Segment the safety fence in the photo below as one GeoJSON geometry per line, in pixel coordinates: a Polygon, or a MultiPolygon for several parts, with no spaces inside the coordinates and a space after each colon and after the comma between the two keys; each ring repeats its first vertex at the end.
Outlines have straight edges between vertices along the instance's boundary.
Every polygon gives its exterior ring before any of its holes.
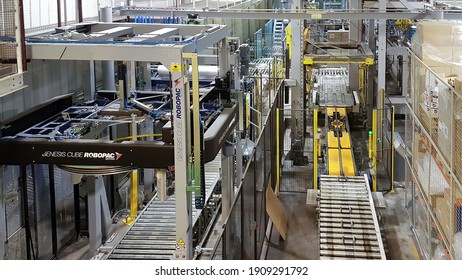
{"type": "Polygon", "coordinates": [[[276,154],[276,122],[277,108],[282,106],[284,89],[283,84],[283,79],[277,79],[277,91],[271,94],[270,102],[271,106],[262,116],[261,131],[258,138],[255,143],[255,147],[252,151],[246,158],[246,164],[243,179],[238,185],[235,198],[233,202],[229,216],[224,218],[223,230],[220,234],[220,241],[212,253],[212,259],[259,259],[266,236],[266,230],[268,223],[268,216],[266,212],[266,194],[267,188],[275,189],[277,173],[276,154]]]}
{"type": "Polygon", "coordinates": [[[411,53],[410,67],[411,71],[410,92],[407,98],[406,134],[405,138],[407,154],[406,159],[407,163],[406,178],[408,191],[406,192],[407,206],[412,217],[413,229],[423,259],[440,259],[461,258],[462,212],[462,94],[454,88],[454,81],[440,77],[428,67],[415,55],[411,53]]]}
{"type": "Polygon", "coordinates": [[[17,72],[16,59],[17,55],[16,51],[17,47],[16,36],[15,13],[14,0],[1,0],[0,3],[0,66],[0,78],[13,74],[17,72]]]}

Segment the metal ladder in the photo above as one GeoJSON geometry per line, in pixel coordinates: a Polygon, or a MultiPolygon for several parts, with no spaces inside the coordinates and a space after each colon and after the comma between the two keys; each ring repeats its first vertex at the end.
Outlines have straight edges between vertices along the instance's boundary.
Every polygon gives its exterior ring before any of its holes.
{"type": "MultiPolygon", "coordinates": [[[[151,260],[170,260],[175,252],[176,242],[176,213],[175,197],[173,196],[163,202],[154,197],[140,214],[136,221],[127,231],[124,236],[108,255],[106,259],[113,259],[136,260],[142,259],[151,260]]],[[[220,177],[221,159],[221,152],[212,162],[205,164],[206,203],[216,187],[220,177]]],[[[196,209],[194,205],[194,195],[192,199],[193,210],[192,217],[193,225],[196,223],[201,213],[202,209],[196,209]]]]}
{"type": "Polygon", "coordinates": [[[320,198],[318,204],[318,222],[320,237],[320,260],[341,259],[386,259],[378,222],[371,193],[368,186],[368,180],[366,176],[343,177],[339,176],[330,176],[322,175],[320,179],[320,198]]]}

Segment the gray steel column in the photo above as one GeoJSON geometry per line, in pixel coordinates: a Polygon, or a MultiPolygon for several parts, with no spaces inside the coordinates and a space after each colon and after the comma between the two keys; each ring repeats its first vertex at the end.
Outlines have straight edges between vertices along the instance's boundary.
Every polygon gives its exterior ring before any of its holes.
{"type": "MultiPolygon", "coordinates": [[[[386,62],[386,20],[381,18],[378,22],[378,59],[377,65],[378,69],[377,84],[377,96],[376,94],[377,109],[381,109],[380,98],[380,92],[385,89],[386,62]]],[[[379,0],[379,11],[386,11],[387,0],[379,0]]]]}
{"type": "Polygon", "coordinates": [[[127,99],[128,98],[130,97],[130,93],[136,91],[136,62],[132,61],[126,63],[127,67],[127,73],[128,91],[127,93],[128,95],[127,99]]]}
{"type": "MultiPolygon", "coordinates": [[[[303,20],[291,20],[292,34],[292,53],[290,73],[290,79],[296,80],[296,86],[290,88],[292,113],[291,114],[291,157],[295,165],[302,165],[303,163],[304,133],[305,129],[304,124],[305,122],[303,109],[305,108],[304,101],[304,78],[303,71],[304,65],[302,64],[303,56],[302,42],[303,34],[302,36],[303,20]]],[[[297,5],[300,7],[301,3],[297,5]]]]}
{"type": "Polygon", "coordinates": [[[405,97],[406,97],[408,89],[409,70],[409,55],[407,54],[408,55],[403,55],[402,70],[402,85],[401,83],[402,89],[402,96],[405,97]]]}
{"type": "MultiPolygon", "coordinates": [[[[378,111],[377,118],[377,134],[380,139],[382,136],[382,116],[384,113],[382,110],[384,105],[382,102],[383,97],[386,93],[385,94],[386,72],[386,53],[387,55],[386,46],[386,20],[381,18],[378,22],[378,61],[377,63],[378,69],[376,100],[376,107],[378,111]]],[[[379,0],[379,11],[386,11],[387,0],[379,0]]],[[[379,143],[378,149],[382,150],[383,141],[382,140],[380,145],[379,143]]],[[[383,155],[383,152],[378,154],[383,155]]]]}
{"type": "MultiPolygon", "coordinates": [[[[375,66],[370,66],[367,72],[367,84],[366,82],[367,90],[366,102],[367,118],[367,127],[370,128],[372,127],[372,111],[374,103],[375,83],[376,83],[375,76],[376,78],[375,71],[375,66]]],[[[369,20],[368,34],[369,48],[373,52],[375,57],[376,44],[375,23],[375,20],[369,20]]]]}
{"type": "Polygon", "coordinates": [[[191,123],[189,111],[190,101],[189,94],[189,84],[184,76],[187,76],[187,69],[184,69],[182,55],[181,51],[172,54],[171,65],[164,65],[170,69],[177,69],[171,72],[172,82],[171,86],[176,103],[173,113],[174,152],[175,156],[175,189],[176,211],[176,248],[174,258],[178,260],[188,260],[192,259],[192,249],[193,245],[192,232],[192,194],[186,189],[190,183],[190,178],[188,178],[191,149],[191,130],[190,132],[191,123]]]}
{"type": "MultiPolygon", "coordinates": [[[[359,86],[359,64],[349,64],[349,87],[350,91],[358,90],[359,86]]],[[[362,24],[362,20],[350,20],[350,26],[349,37],[350,41],[360,42],[362,40],[361,35],[362,24]]],[[[359,0],[350,0],[350,9],[358,10],[362,8],[361,1],[359,0]]]]}
{"type": "Polygon", "coordinates": [[[88,77],[83,79],[83,88],[86,100],[93,100],[95,97],[96,88],[95,75],[95,71],[94,60],[89,60],[91,61],[82,61],[82,72],[84,77],[88,77]]]}
{"type": "Polygon", "coordinates": [[[3,169],[4,167],[0,165],[0,260],[3,260],[5,255],[5,245],[7,237],[6,228],[6,222],[5,203],[5,199],[3,177],[3,169]]]}
{"type": "MultiPolygon", "coordinates": [[[[149,201],[152,196],[154,182],[154,178],[155,170],[153,169],[144,169],[143,183],[144,187],[145,199],[149,201]]],[[[146,133],[149,134],[153,134],[154,132],[154,127],[152,118],[147,118],[146,121],[146,133]]],[[[149,141],[153,141],[154,137],[149,135],[148,140],[149,141]]]]}
{"type": "Polygon", "coordinates": [[[87,257],[91,257],[97,254],[97,250],[108,236],[111,230],[111,224],[112,224],[103,178],[100,176],[87,176],[85,183],[88,189],[87,197],[88,203],[88,223],[89,233],[90,249],[87,257]]]}
{"type": "Polygon", "coordinates": [[[234,198],[234,186],[233,182],[234,166],[233,164],[234,160],[234,146],[227,145],[222,148],[222,160],[221,175],[222,197],[222,215],[225,219],[229,215],[231,207],[232,202],[234,198]]]}
{"type": "Polygon", "coordinates": [[[151,90],[152,88],[152,81],[151,72],[151,63],[146,63],[142,62],[141,64],[143,71],[144,86],[144,90],[151,90]]]}
{"type": "MultiPolygon", "coordinates": [[[[115,78],[114,61],[102,61],[103,87],[104,90],[115,90],[115,78]]],[[[111,22],[113,21],[112,14],[112,7],[105,7],[100,9],[100,21],[103,22],[111,22]]]]}

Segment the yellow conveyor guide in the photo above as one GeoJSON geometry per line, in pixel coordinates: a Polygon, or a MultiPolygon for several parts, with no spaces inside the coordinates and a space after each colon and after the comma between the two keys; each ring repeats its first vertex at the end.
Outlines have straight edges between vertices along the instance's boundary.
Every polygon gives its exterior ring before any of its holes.
{"type": "Polygon", "coordinates": [[[332,148],[338,149],[339,147],[339,141],[340,143],[340,148],[343,149],[351,149],[351,146],[350,137],[349,133],[345,132],[342,133],[342,137],[335,137],[335,135],[333,131],[329,131],[331,132],[328,132],[328,147],[329,149],[332,148]],[[339,140],[340,138],[340,142],[339,140]]]}
{"type": "Polygon", "coordinates": [[[355,176],[355,171],[352,153],[351,149],[340,149],[340,154],[339,149],[335,148],[336,149],[330,148],[328,150],[328,174],[331,175],[355,176]],[[342,165],[343,174],[340,174],[340,162],[342,165]],[[341,153],[341,159],[338,157],[341,153]]]}
{"type": "Polygon", "coordinates": [[[326,112],[328,116],[333,116],[336,111],[338,112],[341,117],[345,117],[346,115],[346,108],[342,108],[328,107],[326,112]]]}

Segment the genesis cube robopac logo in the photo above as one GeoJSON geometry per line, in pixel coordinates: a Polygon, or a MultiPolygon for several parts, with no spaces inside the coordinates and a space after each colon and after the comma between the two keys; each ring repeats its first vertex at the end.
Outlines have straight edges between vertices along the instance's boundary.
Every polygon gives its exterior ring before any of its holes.
{"type": "Polygon", "coordinates": [[[55,151],[45,151],[42,155],[42,157],[47,158],[73,158],[94,159],[101,159],[113,161],[119,160],[123,155],[123,154],[116,152],[103,153],[95,152],[77,152],[55,151]]]}

